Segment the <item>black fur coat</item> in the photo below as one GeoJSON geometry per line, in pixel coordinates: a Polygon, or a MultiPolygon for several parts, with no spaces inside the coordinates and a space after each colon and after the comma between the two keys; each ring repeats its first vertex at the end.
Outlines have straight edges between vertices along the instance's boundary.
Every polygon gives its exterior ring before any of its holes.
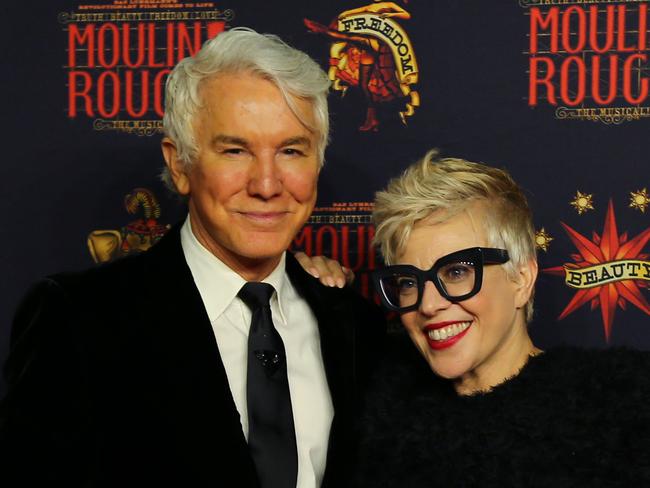
{"type": "Polygon", "coordinates": [[[413,346],[400,341],[376,375],[365,409],[356,477],[357,486],[370,488],[459,487],[650,487],[650,353],[624,349],[593,351],[570,348],[553,349],[531,359],[518,375],[495,388],[489,393],[463,397],[456,395],[450,383],[435,377],[413,346]]]}

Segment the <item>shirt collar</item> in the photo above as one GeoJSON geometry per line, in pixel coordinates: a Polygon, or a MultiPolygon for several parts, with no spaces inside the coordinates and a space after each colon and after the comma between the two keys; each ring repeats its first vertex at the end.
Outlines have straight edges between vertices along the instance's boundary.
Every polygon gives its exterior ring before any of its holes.
{"type": "MultiPolygon", "coordinates": [[[[185,258],[201,296],[211,323],[221,315],[237,296],[238,292],[246,282],[242,277],[230,268],[201,244],[192,231],[189,213],[180,231],[181,243],[185,258]]],[[[271,299],[271,305],[276,300],[282,321],[287,324],[287,315],[289,295],[286,284],[288,278],[285,271],[286,253],[283,253],[279,263],[273,271],[261,281],[272,285],[276,292],[271,299]]]]}

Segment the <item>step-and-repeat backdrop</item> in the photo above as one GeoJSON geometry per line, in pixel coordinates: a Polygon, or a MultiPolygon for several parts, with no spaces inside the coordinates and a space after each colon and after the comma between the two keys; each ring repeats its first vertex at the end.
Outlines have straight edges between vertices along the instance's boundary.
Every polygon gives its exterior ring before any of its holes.
{"type": "Polygon", "coordinates": [[[333,80],[330,101],[333,131],[315,212],[294,243],[295,249],[332,256],[356,271],[358,288],[373,300],[367,272],[382,263],[371,245],[373,230],[370,220],[374,192],[433,146],[444,154],[507,168],[526,189],[535,214],[540,271],[532,336],[542,348],[564,343],[596,347],[627,345],[650,350],[648,287],[650,280],[650,185],[649,2],[592,0],[407,0],[393,2],[348,0],[184,2],[180,0],[54,0],[46,2],[15,2],[3,5],[3,159],[2,164],[3,214],[0,360],[6,358],[11,320],[15,306],[31,282],[48,273],[84,268],[146,249],[185,215],[182,205],[164,189],[157,176],[162,166],[160,143],[165,78],[175,63],[197,51],[205,40],[237,25],[277,34],[318,61],[333,80]]]}

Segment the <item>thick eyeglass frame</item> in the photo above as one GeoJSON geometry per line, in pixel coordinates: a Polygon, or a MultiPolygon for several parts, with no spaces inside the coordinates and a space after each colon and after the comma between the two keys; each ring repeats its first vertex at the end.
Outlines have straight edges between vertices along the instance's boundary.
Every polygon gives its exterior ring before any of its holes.
{"type": "Polygon", "coordinates": [[[474,247],[453,252],[438,259],[430,269],[425,271],[411,265],[392,265],[376,270],[372,274],[374,285],[381,299],[383,306],[389,310],[401,313],[416,310],[420,305],[422,300],[426,282],[431,281],[442,297],[452,302],[459,302],[470,298],[478,293],[482,286],[483,266],[487,264],[503,264],[510,260],[507,250],[495,248],[474,247]],[[450,296],[445,289],[438,276],[438,272],[443,266],[455,262],[471,262],[475,268],[475,276],[474,285],[471,291],[461,296],[450,296]],[[391,303],[382,286],[382,280],[388,277],[407,274],[417,278],[417,298],[414,304],[403,307],[396,306],[391,303]]]}

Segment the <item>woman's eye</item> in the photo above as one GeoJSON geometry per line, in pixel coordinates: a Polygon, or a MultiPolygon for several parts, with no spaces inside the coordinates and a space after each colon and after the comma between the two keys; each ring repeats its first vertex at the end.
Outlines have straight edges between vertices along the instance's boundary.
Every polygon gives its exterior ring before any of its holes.
{"type": "Polygon", "coordinates": [[[409,278],[400,278],[397,282],[398,289],[403,293],[414,289],[418,286],[416,280],[409,278]]]}
{"type": "Polygon", "coordinates": [[[441,276],[443,280],[447,282],[454,281],[460,281],[465,279],[473,275],[474,269],[470,264],[459,263],[455,263],[444,268],[441,272],[441,276]]]}

